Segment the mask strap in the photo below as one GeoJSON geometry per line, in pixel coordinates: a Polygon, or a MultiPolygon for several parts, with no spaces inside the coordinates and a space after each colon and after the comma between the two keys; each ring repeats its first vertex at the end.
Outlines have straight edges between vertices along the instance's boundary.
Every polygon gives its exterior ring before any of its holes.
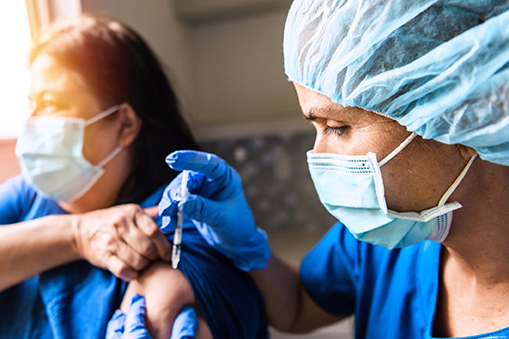
{"type": "Polygon", "coordinates": [[[470,159],[465,167],[460,174],[453,183],[447,190],[444,194],[442,198],[440,200],[438,206],[444,206],[447,201],[452,194],[459,185],[467,173],[473,162],[477,156],[477,153],[470,158],[470,159]]]}
{"type": "Polygon", "coordinates": [[[97,166],[102,168],[103,167],[113,159],[123,148],[122,146],[117,146],[113,151],[102,160],[95,166],[97,166]]]}
{"type": "Polygon", "coordinates": [[[412,132],[409,137],[408,137],[395,149],[388,155],[377,164],[381,167],[393,158],[407,146],[417,135],[415,132],[412,132]]]}
{"type": "Polygon", "coordinates": [[[120,106],[121,105],[115,105],[104,111],[96,115],[85,121],[85,126],[87,126],[94,123],[119,110],[120,106]]]}

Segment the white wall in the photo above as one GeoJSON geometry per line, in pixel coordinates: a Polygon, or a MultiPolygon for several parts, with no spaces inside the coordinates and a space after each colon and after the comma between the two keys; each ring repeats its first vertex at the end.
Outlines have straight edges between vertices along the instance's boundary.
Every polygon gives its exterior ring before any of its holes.
{"type": "Polygon", "coordinates": [[[293,87],[286,79],[283,67],[282,40],[286,10],[279,10],[248,17],[242,17],[196,26],[191,33],[194,56],[194,74],[197,92],[200,96],[197,117],[198,123],[223,122],[231,120],[256,120],[298,113],[298,104],[293,87]]]}
{"type": "Polygon", "coordinates": [[[283,30],[287,9],[279,6],[251,13],[231,14],[227,17],[219,16],[201,21],[194,18],[188,22],[188,17],[179,17],[174,0],[82,0],[83,12],[89,11],[105,14],[129,24],[145,38],[163,62],[173,73],[172,80],[183,101],[187,119],[191,124],[198,138],[236,137],[255,133],[272,133],[284,130],[286,125],[299,130],[311,128],[301,118],[297,99],[291,84],[287,82],[283,69],[282,46],[283,30]]]}
{"type": "Polygon", "coordinates": [[[189,32],[187,25],[177,19],[173,0],[148,0],[144,1],[136,0],[82,0],[82,6],[83,12],[92,12],[109,16],[127,24],[137,31],[150,45],[164,65],[170,70],[169,74],[173,84],[183,101],[187,110],[194,110],[190,93],[194,93],[194,86],[192,82],[192,53],[189,32]]]}

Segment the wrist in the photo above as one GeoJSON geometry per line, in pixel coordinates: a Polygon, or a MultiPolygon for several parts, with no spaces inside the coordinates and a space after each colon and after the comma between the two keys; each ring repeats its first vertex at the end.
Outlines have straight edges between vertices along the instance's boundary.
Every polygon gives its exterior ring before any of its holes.
{"type": "Polygon", "coordinates": [[[249,271],[265,269],[272,254],[267,235],[265,231],[259,228],[256,228],[256,232],[250,237],[245,246],[235,249],[236,251],[235,255],[231,257],[236,267],[243,271],[249,272],[249,271]]]}
{"type": "Polygon", "coordinates": [[[66,248],[73,260],[84,259],[83,254],[81,238],[81,227],[80,218],[76,215],[69,215],[65,216],[66,220],[65,225],[65,230],[62,231],[66,234],[66,241],[65,239],[66,248]]]}

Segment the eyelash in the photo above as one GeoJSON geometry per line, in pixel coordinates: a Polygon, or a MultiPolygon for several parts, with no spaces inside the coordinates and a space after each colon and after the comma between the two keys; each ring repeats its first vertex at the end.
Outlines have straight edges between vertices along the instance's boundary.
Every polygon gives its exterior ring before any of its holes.
{"type": "Polygon", "coordinates": [[[324,129],[324,133],[328,135],[329,134],[333,133],[334,134],[337,136],[341,136],[345,131],[348,127],[349,126],[334,127],[326,126],[324,129]]]}

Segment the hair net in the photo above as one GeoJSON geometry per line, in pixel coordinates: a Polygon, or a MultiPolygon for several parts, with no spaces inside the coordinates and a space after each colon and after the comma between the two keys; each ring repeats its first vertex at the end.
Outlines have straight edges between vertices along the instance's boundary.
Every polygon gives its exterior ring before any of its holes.
{"type": "Polygon", "coordinates": [[[295,0],[287,17],[284,38],[284,52],[285,70],[289,79],[327,96],[343,106],[357,106],[380,113],[394,119],[419,135],[450,144],[462,144],[475,148],[483,159],[509,166],[509,108],[508,103],[509,73],[509,1],[471,0],[295,0]]]}

